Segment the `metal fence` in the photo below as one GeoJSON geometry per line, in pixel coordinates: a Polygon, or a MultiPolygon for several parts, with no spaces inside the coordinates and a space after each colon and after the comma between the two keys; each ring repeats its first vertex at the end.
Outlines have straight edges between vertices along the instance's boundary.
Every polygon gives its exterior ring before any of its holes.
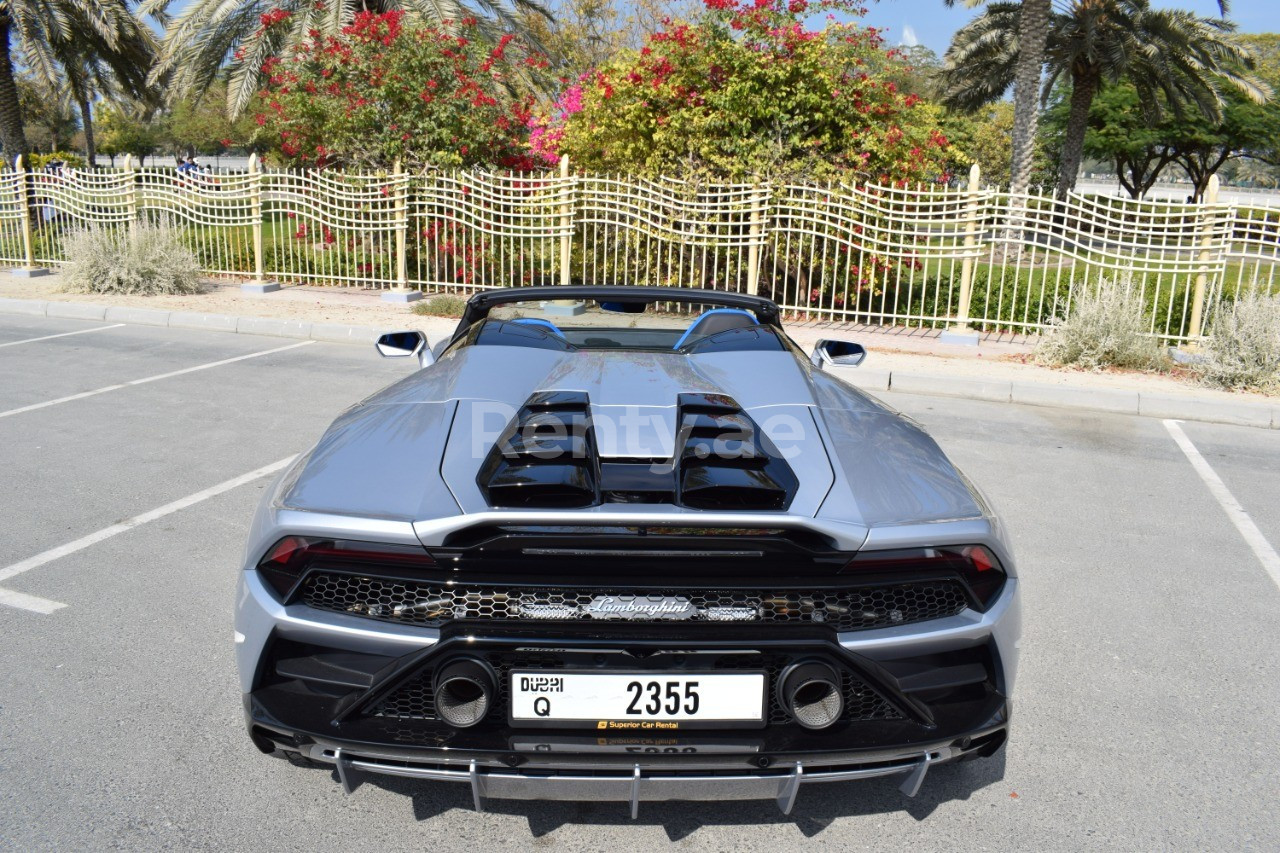
{"type": "Polygon", "coordinates": [[[263,171],[254,159],[246,170],[181,175],[168,169],[31,172],[19,168],[0,172],[0,263],[61,265],[67,235],[85,227],[119,228],[146,217],[175,221],[208,274],[284,282],[464,293],[483,288],[570,282],[693,286],[761,293],[778,301],[792,317],[929,327],[965,321],[986,332],[1034,333],[1102,277],[1139,289],[1148,310],[1150,334],[1176,342],[1203,335],[1217,306],[1253,288],[1280,291],[1280,209],[1264,204],[1219,204],[1213,188],[1201,205],[1072,194],[1063,200],[1041,193],[1018,195],[982,187],[976,168],[967,187],[895,187],[794,183],[708,184],[620,175],[572,174],[564,161],[559,172],[520,173],[456,172],[357,174],[313,170],[263,171]]]}

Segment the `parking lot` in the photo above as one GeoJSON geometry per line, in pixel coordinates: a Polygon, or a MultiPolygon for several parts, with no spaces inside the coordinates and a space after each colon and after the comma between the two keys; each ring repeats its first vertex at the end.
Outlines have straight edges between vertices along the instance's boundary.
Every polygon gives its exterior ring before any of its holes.
{"type": "Polygon", "coordinates": [[[1280,546],[1280,431],[1070,411],[895,394],[885,400],[920,421],[1003,512],[1019,555],[1025,623],[1011,743],[1001,758],[933,770],[916,800],[903,798],[894,779],[805,787],[790,818],[770,803],[646,804],[634,823],[625,804],[490,802],[487,813],[474,813],[468,788],[379,778],[345,796],[332,771],[293,766],[257,753],[245,734],[232,654],[232,599],[247,523],[270,473],[310,445],[338,412],[413,368],[377,358],[372,348],[235,334],[0,315],[0,663],[0,847],[7,849],[446,849],[469,848],[653,849],[670,844],[719,850],[775,850],[813,843],[849,849],[1280,849],[1280,599],[1274,549],[1280,546]]]}

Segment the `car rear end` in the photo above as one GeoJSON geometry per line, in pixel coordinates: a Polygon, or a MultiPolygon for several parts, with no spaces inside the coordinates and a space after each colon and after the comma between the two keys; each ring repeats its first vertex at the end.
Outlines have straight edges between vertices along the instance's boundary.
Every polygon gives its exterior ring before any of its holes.
{"type": "MultiPolygon", "coordinates": [[[[773,798],[787,812],[804,784],[896,774],[913,795],[932,765],[998,751],[1006,736],[1018,634],[1017,580],[994,513],[921,429],[815,367],[782,333],[776,304],[745,295],[626,287],[487,292],[472,299],[456,334],[434,363],[344,414],[265,498],[251,532],[237,615],[240,670],[250,733],[260,748],[335,765],[348,790],[369,772],[465,783],[479,808],[486,798],[565,798],[640,801],[773,798]],[[567,295],[584,300],[583,314],[548,314],[545,307],[567,295]],[[655,304],[672,300],[697,306],[698,314],[660,313],[655,304]]],[[[426,352],[416,336],[392,348],[406,354],[426,352]]]]}
{"type": "Polygon", "coordinates": [[[269,511],[251,562],[242,575],[237,624],[246,713],[253,741],[263,750],[334,764],[349,790],[368,772],[469,784],[478,809],[487,797],[627,801],[634,813],[643,800],[772,798],[787,812],[804,784],[898,774],[912,795],[936,763],[993,754],[1006,740],[1018,630],[1018,609],[1011,557],[997,536],[955,545],[870,551],[794,520],[764,525],[747,514],[709,514],[695,527],[617,513],[606,523],[522,521],[518,512],[498,523],[458,523],[428,545],[288,533],[289,520],[269,511]]]}

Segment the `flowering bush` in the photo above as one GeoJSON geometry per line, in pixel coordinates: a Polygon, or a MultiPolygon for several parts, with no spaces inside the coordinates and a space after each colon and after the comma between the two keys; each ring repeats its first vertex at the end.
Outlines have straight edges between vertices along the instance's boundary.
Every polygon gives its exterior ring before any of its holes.
{"type": "MultiPolygon", "coordinates": [[[[546,62],[523,48],[508,34],[495,43],[484,38],[475,19],[464,19],[456,25],[411,27],[403,24],[403,12],[394,11],[383,14],[360,12],[339,37],[325,37],[315,30],[295,55],[272,58],[263,66],[270,80],[262,92],[255,120],[284,161],[290,165],[388,168],[397,158],[409,169],[431,166],[446,168],[478,166],[525,168],[532,166],[525,140],[532,107],[532,96],[512,96],[509,84],[517,77],[538,73],[546,62]]],[[[290,12],[277,9],[261,15],[262,28],[289,27],[290,12]]]]}
{"type": "Polygon", "coordinates": [[[839,175],[886,183],[943,178],[949,142],[938,128],[938,112],[915,95],[899,93],[894,83],[872,69],[885,67],[885,47],[876,30],[838,21],[829,13],[823,30],[809,30],[804,21],[821,12],[860,15],[866,10],[855,0],[705,0],[708,9],[699,23],[668,22],[637,52],[629,51],[570,85],[550,113],[533,119],[530,146],[546,163],[567,152],[579,168],[668,174],[698,172],[727,177],[752,175],[820,179],[839,175]]]}

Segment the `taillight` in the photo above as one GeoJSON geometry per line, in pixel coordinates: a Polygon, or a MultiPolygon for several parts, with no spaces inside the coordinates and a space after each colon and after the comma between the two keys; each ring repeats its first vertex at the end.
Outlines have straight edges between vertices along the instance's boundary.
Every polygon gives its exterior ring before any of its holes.
{"type": "Polygon", "coordinates": [[[992,601],[1003,585],[1006,575],[998,560],[990,550],[980,544],[940,548],[921,548],[863,552],[856,555],[845,567],[844,572],[928,575],[932,577],[958,574],[983,609],[992,601]]]}
{"type": "Polygon", "coordinates": [[[257,567],[263,577],[282,599],[286,598],[306,572],[312,568],[366,571],[409,570],[434,567],[435,560],[420,546],[376,543],[311,537],[285,536],[269,548],[257,567]]]}

